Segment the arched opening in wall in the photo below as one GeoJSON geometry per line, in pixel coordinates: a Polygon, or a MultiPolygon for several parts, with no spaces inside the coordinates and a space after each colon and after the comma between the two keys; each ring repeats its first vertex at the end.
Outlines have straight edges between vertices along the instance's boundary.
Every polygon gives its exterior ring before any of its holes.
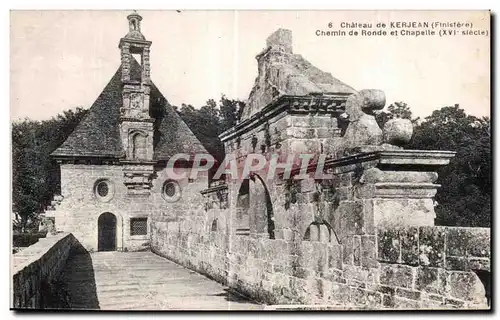
{"type": "Polygon", "coordinates": [[[259,237],[266,237],[272,239],[276,239],[274,234],[275,228],[273,208],[271,198],[267,188],[261,178],[256,174],[252,174],[249,179],[243,180],[239,190],[236,205],[236,215],[234,223],[237,235],[247,235],[254,234],[259,237]]]}
{"type": "Polygon", "coordinates": [[[138,133],[133,134],[132,141],[132,158],[138,160],[142,160],[147,159],[147,150],[146,146],[147,142],[147,138],[145,134],[140,132],[136,132],[138,133]]]}
{"type": "Polygon", "coordinates": [[[99,216],[98,221],[98,251],[115,251],[117,246],[117,220],[115,215],[109,212],[105,212],[99,216]]]}
{"type": "Polygon", "coordinates": [[[482,283],[484,287],[485,291],[485,295],[487,302],[488,306],[491,307],[491,273],[485,270],[473,270],[476,274],[482,283]]]}
{"type": "Polygon", "coordinates": [[[245,179],[242,183],[238,192],[237,200],[236,205],[236,212],[235,223],[236,235],[241,235],[248,236],[250,233],[249,208],[250,204],[249,191],[249,179],[245,179]]]}
{"type": "Polygon", "coordinates": [[[218,219],[214,219],[211,226],[211,231],[217,231],[218,229],[218,219]]]}
{"type": "MultiPolygon", "coordinates": [[[[139,65],[142,65],[143,63],[143,58],[142,54],[138,53],[133,53],[132,55],[133,57],[139,65]]],[[[140,80],[140,77],[139,79],[137,75],[133,80],[140,80]]]]}
{"type": "Polygon", "coordinates": [[[317,241],[325,243],[329,243],[340,244],[337,236],[335,232],[328,222],[324,221],[320,222],[314,222],[309,225],[304,235],[303,240],[306,241],[317,241]]]}
{"type": "Polygon", "coordinates": [[[271,198],[263,179],[255,173],[250,176],[250,207],[251,227],[252,231],[259,236],[267,237],[270,239],[275,239],[274,230],[275,232],[274,213],[271,198]]]}

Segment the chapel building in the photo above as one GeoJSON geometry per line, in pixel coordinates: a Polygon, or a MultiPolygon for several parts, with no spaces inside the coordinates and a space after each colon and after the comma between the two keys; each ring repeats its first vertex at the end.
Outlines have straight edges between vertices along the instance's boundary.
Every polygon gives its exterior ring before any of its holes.
{"type": "MultiPolygon", "coordinates": [[[[148,248],[150,239],[150,220],[153,215],[175,220],[176,215],[185,213],[192,206],[198,206],[203,200],[199,191],[208,186],[207,177],[199,174],[197,179],[184,178],[175,180],[167,175],[166,164],[173,155],[182,153],[191,155],[208,152],[150,79],[150,50],[152,42],[147,40],[141,32],[141,15],[134,13],[128,16],[129,31],[119,42],[121,65],[83,119],[62,145],[51,154],[60,164],[62,201],[47,216],[52,218],[58,231],[71,232],[89,251],[132,251],[148,248]]],[[[189,162],[177,161],[178,170],[188,173],[191,166],[189,162]]]]}

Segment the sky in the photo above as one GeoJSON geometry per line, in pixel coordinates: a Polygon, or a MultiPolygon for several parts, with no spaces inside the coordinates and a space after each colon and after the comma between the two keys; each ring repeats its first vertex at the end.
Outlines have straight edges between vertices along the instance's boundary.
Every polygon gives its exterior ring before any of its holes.
{"type": "MultiPolygon", "coordinates": [[[[395,101],[405,101],[416,116],[425,117],[441,107],[458,103],[469,115],[490,116],[490,38],[485,36],[413,37],[409,36],[347,37],[317,37],[316,30],[339,30],[341,22],[382,22],[409,21],[472,22],[474,29],[489,30],[489,12],[446,11],[180,11],[158,11],[137,11],[143,16],[142,31],[147,40],[151,40],[151,78],[172,105],[190,104],[198,108],[209,99],[219,100],[221,95],[243,100],[247,99],[257,74],[256,55],[265,48],[266,38],[278,28],[290,29],[293,34],[293,50],[316,66],[356,89],[382,89],[386,94],[388,104],[395,101]]],[[[10,120],[28,117],[37,120],[48,119],[62,111],[78,107],[89,108],[119,67],[120,62],[119,41],[128,31],[127,15],[132,11],[11,11],[10,28],[10,120]]]]}

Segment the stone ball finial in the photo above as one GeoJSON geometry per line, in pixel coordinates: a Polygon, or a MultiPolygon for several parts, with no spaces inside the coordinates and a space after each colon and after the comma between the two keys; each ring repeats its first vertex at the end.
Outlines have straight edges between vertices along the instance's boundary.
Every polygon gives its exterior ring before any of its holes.
{"type": "Polygon", "coordinates": [[[386,97],[384,91],[377,89],[364,89],[360,91],[360,92],[363,97],[363,102],[361,108],[363,112],[367,114],[374,115],[376,110],[381,110],[384,108],[386,101],[386,97]]]}
{"type": "Polygon", "coordinates": [[[411,121],[412,120],[399,118],[395,118],[386,122],[383,129],[383,141],[389,144],[398,146],[402,146],[409,142],[413,134],[413,125],[411,121]]]}

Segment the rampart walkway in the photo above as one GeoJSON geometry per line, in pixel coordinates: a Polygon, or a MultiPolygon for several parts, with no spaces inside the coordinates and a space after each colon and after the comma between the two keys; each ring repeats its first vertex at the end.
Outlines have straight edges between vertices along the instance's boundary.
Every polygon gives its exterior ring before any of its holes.
{"type": "Polygon", "coordinates": [[[244,299],[229,292],[227,287],[150,252],[101,252],[89,254],[78,254],[69,258],[62,275],[61,283],[67,294],[70,308],[75,309],[139,310],[237,310],[262,309],[262,306],[244,299]]]}

